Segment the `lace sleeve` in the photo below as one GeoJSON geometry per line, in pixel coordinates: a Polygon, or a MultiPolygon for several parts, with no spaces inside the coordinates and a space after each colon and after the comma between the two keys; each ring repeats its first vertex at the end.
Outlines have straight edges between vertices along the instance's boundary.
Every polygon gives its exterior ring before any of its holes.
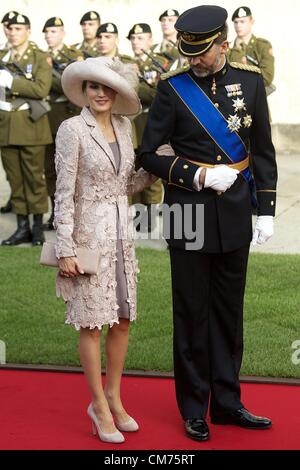
{"type": "Polygon", "coordinates": [[[59,128],[56,137],[56,145],[55,162],[57,177],[55,199],[55,216],[54,223],[56,230],[57,239],[56,248],[56,254],[58,258],[72,256],[76,255],[73,239],[74,219],[74,200],[77,174],[79,151],[79,143],[78,136],[76,132],[68,121],[64,121],[59,128]]]}

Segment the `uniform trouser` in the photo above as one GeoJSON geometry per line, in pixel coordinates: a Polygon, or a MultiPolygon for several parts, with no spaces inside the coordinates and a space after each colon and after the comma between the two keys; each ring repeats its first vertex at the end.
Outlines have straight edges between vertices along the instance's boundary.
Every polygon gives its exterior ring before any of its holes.
{"type": "Polygon", "coordinates": [[[205,418],[210,398],[210,414],[215,415],[227,411],[233,411],[241,408],[240,394],[239,373],[241,365],[243,349],[243,302],[249,249],[248,245],[235,251],[227,253],[209,254],[198,252],[181,250],[170,248],[172,280],[174,331],[174,367],[176,394],[177,402],[183,419],[198,418],[205,418]]]}
{"type": "Polygon", "coordinates": [[[55,159],[55,144],[53,143],[54,144],[49,144],[46,146],[45,157],[45,174],[47,190],[49,196],[52,197],[54,196],[56,187],[56,180],[55,159]]]}
{"type": "Polygon", "coordinates": [[[11,199],[12,207],[14,213],[22,215],[35,214],[42,214],[48,212],[48,200],[44,174],[44,162],[45,146],[9,146],[1,148],[2,163],[10,185],[12,194],[11,199]]]}

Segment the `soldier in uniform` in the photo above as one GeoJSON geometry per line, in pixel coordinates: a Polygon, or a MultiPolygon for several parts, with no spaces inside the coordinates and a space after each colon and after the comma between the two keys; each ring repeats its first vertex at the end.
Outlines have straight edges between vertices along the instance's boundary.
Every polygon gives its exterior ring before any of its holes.
{"type": "Polygon", "coordinates": [[[53,140],[52,144],[47,145],[45,157],[45,174],[48,194],[51,201],[51,214],[49,220],[44,225],[44,230],[54,230],[53,222],[54,218],[54,197],[56,186],[56,176],[54,156],[55,152],[55,139],[56,133],[61,122],[77,114],[81,111],[70,103],[64,95],[61,84],[61,75],[66,66],[74,61],[83,60],[83,55],[81,51],[64,44],[65,31],[62,19],[58,17],[52,17],[47,20],[44,26],[43,31],[47,43],[49,48],[48,53],[52,61],[52,83],[50,95],[51,110],[49,114],[49,119],[53,140]]]}
{"type": "MultiPolygon", "coordinates": [[[[152,32],[150,26],[145,23],[140,23],[134,25],[130,30],[127,38],[130,40],[135,59],[139,69],[140,84],[138,94],[142,104],[142,112],[134,119],[133,124],[135,139],[134,146],[137,154],[141,144],[143,133],[146,123],[149,109],[156,93],[156,87],[161,74],[168,69],[168,60],[151,52],[152,42],[152,32]]],[[[163,194],[163,185],[160,179],[152,185],[141,192],[134,195],[132,199],[133,204],[141,204],[146,205],[148,222],[148,231],[154,230],[155,220],[152,225],[150,216],[151,208],[151,204],[158,204],[162,202],[163,194]]]]}
{"type": "Polygon", "coordinates": [[[82,16],[80,23],[82,29],[83,37],[83,41],[72,46],[73,47],[79,50],[84,54],[84,58],[93,57],[97,57],[99,54],[98,50],[97,43],[96,33],[101,23],[100,16],[97,12],[93,11],[89,11],[82,16]]]}
{"type": "Polygon", "coordinates": [[[19,13],[15,11],[10,11],[5,14],[2,19],[1,22],[3,26],[3,31],[5,36],[7,40],[6,43],[2,44],[0,44],[0,50],[4,49],[8,49],[10,46],[8,39],[8,37],[9,31],[7,27],[9,20],[19,13]]]}
{"type": "Polygon", "coordinates": [[[183,64],[176,44],[177,42],[177,32],[174,27],[175,24],[179,15],[178,11],[174,9],[168,9],[161,14],[159,18],[161,24],[161,28],[163,35],[163,39],[161,43],[155,44],[152,48],[152,53],[161,55],[167,59],[169,63],[168,70],[175,70],[183,64]]]}
{"type": "Polygon", "coordinates": [[[250,242],[262,244],[272,235],[275,209],[277,173],[274,147],[272,143],[266,94],[260,69],[244,64],[231,65],[226,61],[227,41],[227,11],[221,7],[204,5],[187,10],[178,19],[175,26],[179,34],[178,48],[181,54],[187,57],[190,66],[164,75],[158,85],[157,93],[150,110],[141,148],[141,164],[147,171],[168,181],[164,202],[171,208],[181,208],[169,222],[169,243],[171,263],[174,323],[174,367],[177,402],[189,437],[201,441],[209,439],[209,429],[206,422],[206,415],[209,405],[211,422],[215,424],[229,424],[252,429],[268,429],[271,425],[271,419],[255,416],[246,410],[241,399],[239,377],[243,347],[243,301],[250,242]],[[174,150],[173,156],[168,153],[158,156],[155,149],[169,142],[174,150]],[[258,203],[258,217],[252,234],[251,200],[258,203]],[[253,159],[253,176],[249,170],[249,149],[253,159]]]}
{"type": "Polygon", "coordinates": [[[44,240],[42,225],[43,214],[48,210],[47,192],[44,176],[44,161],[45,145],[52,142],[52,138],[47,115],[49,106],[45,99],[48,95],[51,85],[51,68],[48,62],[46,54],[29,43],[30,29],[30,20],[24,15],[19,14],[10,19],[8,24],[9,34],[10,50],[1,51],[0,58],[6,65],[5,70],[0,70],[0,87],[6,87],[6,100],[0,102],[0,115],[1,129],[0,142],[2,162],[10,183],[12,194],[11,199],[13,211],[17,216],[17,230],[6,240],[2,241],[2,245],[15,245],[31,241],[33,245],[41,245],[44,240]],[[33,226],[31,231],[29,223],[29,214],[33,214],[33,226]]]}
{"type": "Polygon", "coordinates": [[[118,49],[119,39],[118,34],[118,30],[117,26],[113,23],[103,23],[98,29],[96,34],[97,40],[97,44],[100,56],[104,56],[114,58],[118,58],[121,62],[126,63],[130,63],[135,64],[135,60],[131,56],[120,53],[118,49]]]}
{"type": "MultiPolygon", "coordinates": [[[[2,19],[1,22],[3,26],[3,31],[5,36],[7,40],[6,43],[0,44],[0,50],[7,49],[11,46],[10,45],[8,39],[9,31],[7,27],[9,20],[13,17],[18,14],[16,11],[10,11],[5,14],[2,19]]],[[[3,213],[9,213],[12,211],[11,198],[10,198],[4,206],[0,208],[0,212],[3,213]]]]}
{"type": "Polygon", "coordinates": [[[232,19],[237,36],[232,47],[229,51],[228,56],[228,60],[231,62],[239,62],[245,64],[254,65],[260,68],[266,88],[267,95],[275,91],[275,87],[272,82],[274,78],[274,57],[271,43],[267,40],[262,38],[258,38],[252,34],[252,29],[254,22],[250,8],[244,6],[237,9],[232,15],[232,19]]]}

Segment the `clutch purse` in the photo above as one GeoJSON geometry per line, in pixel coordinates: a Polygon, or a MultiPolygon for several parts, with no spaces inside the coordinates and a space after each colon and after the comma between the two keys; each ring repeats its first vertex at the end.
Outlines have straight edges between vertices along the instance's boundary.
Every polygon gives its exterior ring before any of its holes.
{"type": "MultiPolygon", "coordinates": [[[[77,257],[79,261],[80,265],[86,274],[97,274],[100,258],[100,250],[89,250],[91,249],[77,247],[76,249],[77,257]]],[[[42,248],[40,259],[40,264],[45,266],[58,267],[58,260],[56,256],[55,244],[50,242],[44,242],[42,248]]]]}

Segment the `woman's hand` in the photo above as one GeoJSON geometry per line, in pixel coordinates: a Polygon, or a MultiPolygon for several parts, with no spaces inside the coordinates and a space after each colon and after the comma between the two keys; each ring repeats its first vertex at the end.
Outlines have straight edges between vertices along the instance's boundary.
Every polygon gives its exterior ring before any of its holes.
{"type": "Polygon", "coordinates": [[[67,257],[61,258],[58,260],[59,268],[59,274],[64,277],[75,277],[79,275],[84,273],[83,269],[81,268],[77,257],[73,256],[74,257],[67,257]]]}

